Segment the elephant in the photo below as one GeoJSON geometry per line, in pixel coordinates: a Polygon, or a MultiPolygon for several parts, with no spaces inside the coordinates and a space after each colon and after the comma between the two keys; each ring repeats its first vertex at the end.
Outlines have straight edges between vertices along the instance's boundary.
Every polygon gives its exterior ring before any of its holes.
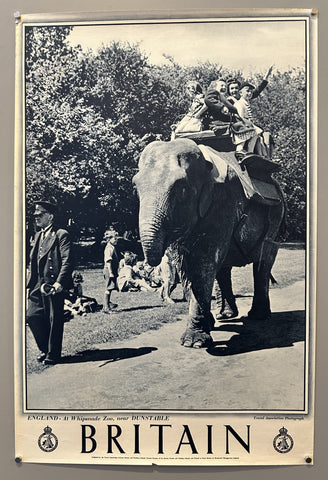
{"type": "Polygon", "coordinates": [[[213,164],[205,159],[199,147],[192,139],[180,138],[169,141],[156,141],[147,145],[140,156],[138,170],[133,180],[139,199],[139,233],[146,261],[151,265],[155,266],[159,264],[168,245],[175,245],[179,252],[184,277],[190,288],[190,296],[187,328],[181,338],[181,344],[186,347],[205,348],[214,344],[210,333],[214,326],[215,321],[211,313],[211,300],[214,278],[218,280],[224,296],[230,305],[235,305],[230,281],[226,272],[230,274],[232,266],[242,266],[253,263],[254,289],[253,301],[248,316],[249,320],[264,320],[270,318],[269,281],[270,275],[279,247],[278,239],[285,215],[285,205],[282,191],[278,188],[281,201],[275,206],[264,205],[246,197],[238,177],[234,170],[228,166],[226,180],[220,183],[214,182],[211,172],[213,164]]]}

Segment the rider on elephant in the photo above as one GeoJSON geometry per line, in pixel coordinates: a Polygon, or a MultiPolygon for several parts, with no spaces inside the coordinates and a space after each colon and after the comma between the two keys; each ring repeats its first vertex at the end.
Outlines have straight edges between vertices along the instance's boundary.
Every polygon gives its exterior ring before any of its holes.
{"type": "MultiPolygon", "coordinates": [[[[240,93],[241,83],[238,79],[234,78],[229,78],[227,81],[227,86],[228,100],[233,104],[241,98],[240,93]]],[[[252,95],[251,100],[253,100],[259,96],[268,84],[268,79],[272,72],[274,66],[270,66],[262,81],[257,87],[252,90],[252,95]]]]}
{"type": "Polygon", "coordinates": [[[239,93],[240,97],[234,104],[238,112],[239,117],[241,118],[244,124],[249,130],[249,138],[242,139],[244,138],[235,132],[233,140],[236,145],[236,156],[238,160],[242,159],[247,153],[255,151],[255,147],[257,142],[258,153],[263,156],[269,158],[271,157],[272,145],[273,143],[269,132],[264,132],[263,129],[256,125],[254,122],[251,105],[251,102],[254,97],[254,93],[255,87],[248,82],[244,82],[240,87],[239,93]]]}
{"type": "Polygon", "coordinates": [[[174,139],[176,135],[179,135],[187,133],[194,133],[203,130],[203,118],[204,114],[207,110],[207,107],[204,102],[204,96],[202,88],[200,84],[196,81],[188,81],[185,88],[186,95],[190,103],[190,105],[187,113],[178,123],[171,126],[172,130],[172,139],[174,139]]]}
{"type": "Polygon", "coordinates": [[[226,82],[222,79],[214,81],[210,84],[204,99],[205,103],[208,107],[209,125],[211,127],[215,130],[215,126],[216,124],[220,125],[223,122],[231,122],[231,117],[238,114],[238,111],[226,97],[227,87],[226,82]]]}
{"type": "Polygon", "coordinates": [[[209,127],[217,134],[221,132],[225,133],[224,124],[230,124],[232,140],[236,147],[236,158],[241,161],[247,153],[256,153],[267,158],[271,158],[272,146],[273,142],[269,133],[265,132],[254,124],[251,109],[250,102],[259,96],[268,83],[268,78],[272,71],[273,66],[271,66],[259,86],[255,87],[246,81],[242,85],[237,79],[232,79],[227,83],[221,79],[211,83],[205,98],[205,103],[208,108],[209,127]],[[230,95],[226,98],[226,92],[230,95]]]}

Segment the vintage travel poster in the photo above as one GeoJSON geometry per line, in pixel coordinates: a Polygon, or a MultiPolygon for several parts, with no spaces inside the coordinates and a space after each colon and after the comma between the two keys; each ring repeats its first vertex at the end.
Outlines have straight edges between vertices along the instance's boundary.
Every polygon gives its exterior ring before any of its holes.
{"type": "Polygon", "coordinates": [[[141,14],[16,15],[15,302],[15,453],[17,462],[131,465],[313,465],[315,357],[316,258],[317,11],[296,9],[251,9],[185,13],[141,14]]]}

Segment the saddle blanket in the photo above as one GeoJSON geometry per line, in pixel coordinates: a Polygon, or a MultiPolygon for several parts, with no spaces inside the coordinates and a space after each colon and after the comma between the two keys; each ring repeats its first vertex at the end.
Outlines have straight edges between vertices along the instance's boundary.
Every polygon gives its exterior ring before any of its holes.
{"type": "Polygon", "coordinates": [[[202,153],[205,159],[210,162],[213,166],[212,173],[213,180],[217,183],[224,183],[227,175],[227,171],[228,167],[226,161],[220,157],[219,153],[211,147],[200,144],[198,146],[202,153]]]}
{"type": "Polygon", "coordinates": [[[248,170],[240,165],[237,161],[233,152],[218,152],[211,147],[200,144],[198,146],[202,153],[205,159],[213,164],[212,177],[215,183],[224,183],[227,175],[228,166],[232,168],[238,176],[243,188],[246,198],[251,199],[263,204],[270,205],[276,205],[280,203],[280,197],[275,186],[270,178],[266,178],[267,181],[250,177],[248,170]]]}

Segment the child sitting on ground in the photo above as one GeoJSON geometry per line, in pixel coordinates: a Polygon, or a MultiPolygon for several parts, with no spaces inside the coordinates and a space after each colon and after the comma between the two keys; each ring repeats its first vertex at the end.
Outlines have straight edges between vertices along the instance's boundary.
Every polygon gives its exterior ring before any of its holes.
{"type": "Polygon", "coordinates": [[[84,281],[82,274],[78,271],[74,271],[72,276],[73,284],[73,291],[67,291],[65,296],[64,305],[64,312],[68,318],[68,320],[74,315],[86,315],[87,313],[96,312],[98,305],[96,299],[89,297],[83,295],[83,291],[82,284],[84,281]],[[71,315],[68,317],[68,313],[71,315]]]}
{"type": "Polygon", "coordinates": [[[77,296],[75,297],[79,298],[83,296],[83,289],[82,284],[84,280],[83,281],[83,277],[81,273],[77,271],[74,271],[72,275],[73,285],[73,293],[77,296]]]}
{"type": "Polygon", "coordinates": [[[145,280],[138,275],[133,268],[137,262],[137,255],[130,253],[131,254],[124,259],[124,266],[120,269],[117,280],[118,288],[120,292],[135,291],[141,290],[142,291],[155,291],[145,280]]]}
{"type": "Polygon", "coordinates": [[[141,278],[147,279],[147,275],[144,266],[144,262],[142,261],[137,261],[135,265],[133,267],[134,272],[141,278]]]}
{"type": "Polygon", "coordinates": [[[123,258],[120,260],[118,270],[119,272],[125,265],[125,260],[130,257],[130,255],[133,253],[130,251],[127,251],[123,252],[123,258]]]}

